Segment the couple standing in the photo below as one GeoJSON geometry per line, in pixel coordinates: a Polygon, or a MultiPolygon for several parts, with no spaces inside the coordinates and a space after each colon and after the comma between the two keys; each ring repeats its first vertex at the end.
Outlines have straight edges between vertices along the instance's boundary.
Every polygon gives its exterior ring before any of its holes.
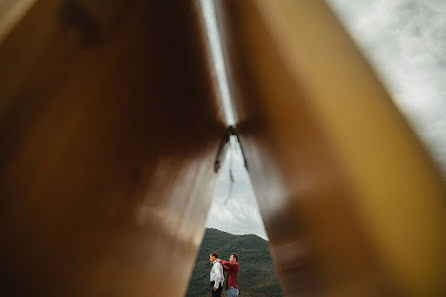
{"type": "Polygon", "coordinates": [[[237,297],[239,294],[238,286],[237,284],[240,267],[237,254],[232,253],[229,259],[229,262],[218,258],[218,253],[214,252],[210,254],[209,260],[213,265],[210,274],[210,279],[212,290],[212,296],[221,296],[223,281],[224,283],[224,278],[223,269],[227,271],[227,275],[226,292],[227,297],[237,297]]]}

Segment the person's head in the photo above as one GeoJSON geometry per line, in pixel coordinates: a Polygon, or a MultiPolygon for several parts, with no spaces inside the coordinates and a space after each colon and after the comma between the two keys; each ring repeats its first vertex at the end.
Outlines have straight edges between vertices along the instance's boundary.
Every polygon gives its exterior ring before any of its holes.
{"type": "Polygon", "coordinates": [[[234,253],[232,253],[229,259],[229,262],[235,263],[233,262],[238,262],[238,255],[234,253]]]}
{"type": "Polygon", "coordinates": [[[211,263],[214,263],[215,261],[218,257],[218,253],[214,252],[212,252],[211,254],[210,252],[210,257],[209,259],[211,263]]]}

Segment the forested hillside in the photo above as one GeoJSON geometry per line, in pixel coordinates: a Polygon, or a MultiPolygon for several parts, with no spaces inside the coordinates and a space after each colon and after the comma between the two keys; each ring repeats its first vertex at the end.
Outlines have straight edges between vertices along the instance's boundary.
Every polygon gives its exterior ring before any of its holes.
{"type": "MultiPolygon", "coordinates": [[[[234,235],[214,229],[206,229],[203,241],[200,248],[186,295],[186,297],[199,297],[210,296],[209,273],[212,265],[209,261],[209,254],[214,251],[218,252],[220,258],[227,260],[232,252],[237,253],[239,258],[240,269],[238,286],[241,292],[240,296],[247,297],[281,297],[282,295],[277,276],[273,264],[267,241],[255,235],[234,235]]],[[[221,296],[226,296],[224,292],[221,296]]]]}

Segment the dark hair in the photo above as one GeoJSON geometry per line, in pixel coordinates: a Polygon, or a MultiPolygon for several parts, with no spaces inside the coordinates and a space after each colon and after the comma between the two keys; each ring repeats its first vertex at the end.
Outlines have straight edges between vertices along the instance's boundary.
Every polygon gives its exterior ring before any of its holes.
{"type": "Polygon", "coordinates": [[[230,254],[236,259],[236,262],[238,262],[238,255],[234,253],[230,254]]]}
{"type": "Polygon", "coordinates": [[[219,256],[217,252],[213,252],[209,254],[213,256],[217,258],[219,257],[217,256],[219,256]]]}

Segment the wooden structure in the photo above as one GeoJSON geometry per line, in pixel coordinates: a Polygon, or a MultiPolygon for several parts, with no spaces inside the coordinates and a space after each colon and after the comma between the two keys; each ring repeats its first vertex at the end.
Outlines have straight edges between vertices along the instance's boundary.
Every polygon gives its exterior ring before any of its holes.
{"type": "MultiPolygon", "coordinates": [[[[0,174],[1,287],[5,296],[61,296],[98,297],[182,296],[187,286],[218,176],[214,169],[215,157],[226,128],[222,107],[215,92],[197,2],[184,0],[169,1],[79,0],[8,0],[0,3],[0,174]]],[[[291,0],[216,1],[237,120],[237,127],[285,296],[444,296],[446,292],[446,222],[444,181],[372,72],[322,0],[295,1],[291,0]]]]}

